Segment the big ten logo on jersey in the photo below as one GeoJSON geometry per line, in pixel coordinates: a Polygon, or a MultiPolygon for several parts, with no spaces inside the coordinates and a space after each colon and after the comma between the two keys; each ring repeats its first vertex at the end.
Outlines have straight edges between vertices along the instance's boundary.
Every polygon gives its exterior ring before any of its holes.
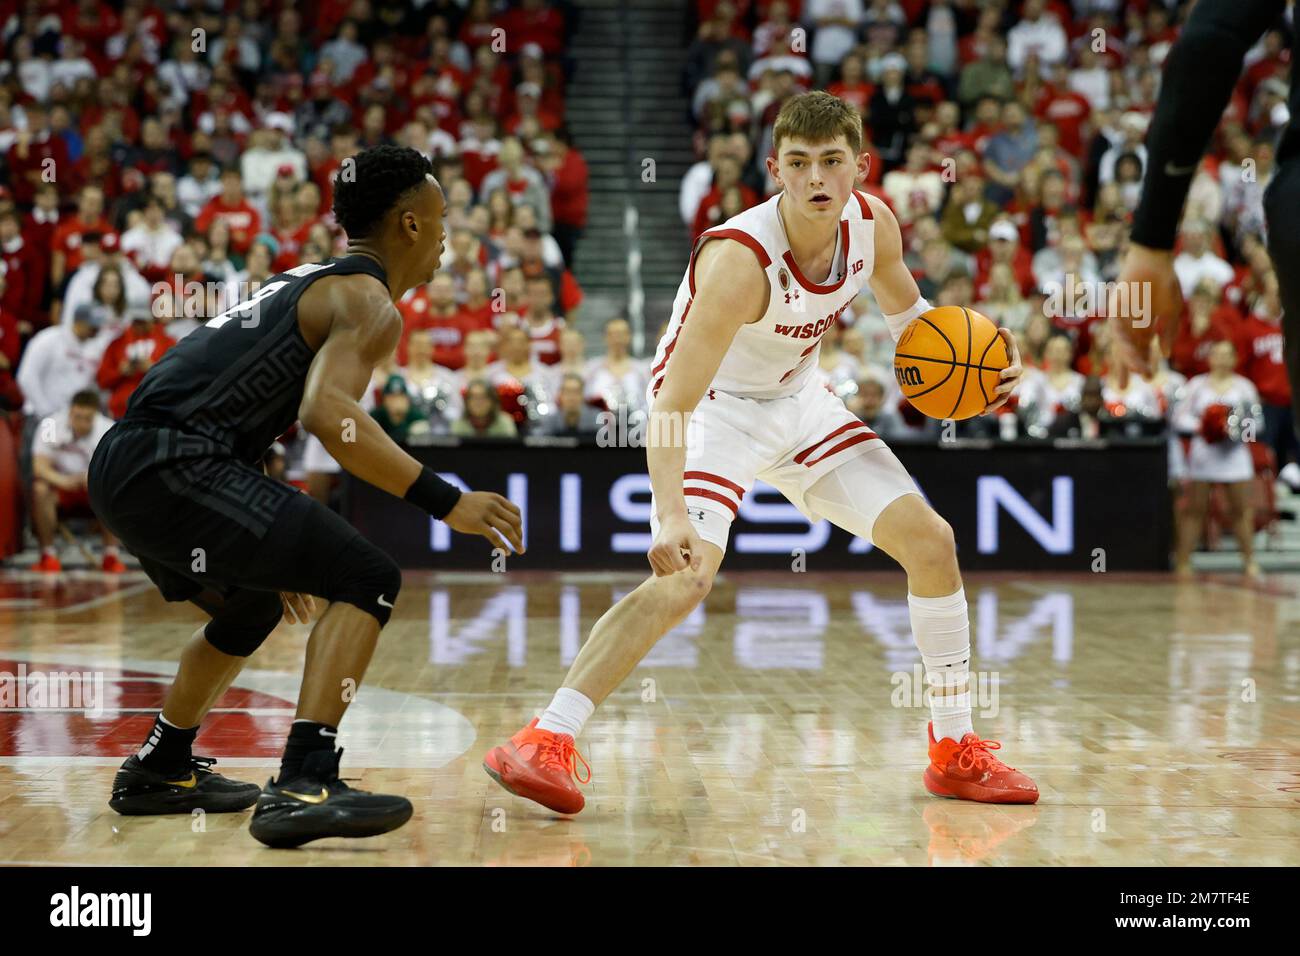
{"type": "Polygon", "coordinates": [[[777,324],[773,327],[776,334],[799,339],[818,338],[837,321],[849,307],[851,302],[843,305],[833,313],[814,323],[810,323],[799,326],[792,326],[777,324]]]}

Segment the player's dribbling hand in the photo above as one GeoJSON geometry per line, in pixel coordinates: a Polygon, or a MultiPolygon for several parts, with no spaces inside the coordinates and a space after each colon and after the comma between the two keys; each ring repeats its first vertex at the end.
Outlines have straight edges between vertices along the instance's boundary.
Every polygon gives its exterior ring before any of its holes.
{"type": "Polygon", "coordinates": [[[1158,336],[1162,355],[1169,356],[1184,306],[1180,286],[1173,264],[1172,252],[1153,249],[1131,242],[1120,272],[1113,286],[1108,307],[1113,338],[1119,348],[1121,385],[1126,384],[1128,369],[1147,376],[1153,371],[1150,364],[1151,342],[1158,336]]]}
{"type": "Polygon", "coordinates": [[[450,527],[459,532],[484,536],[496,547],[503,537],[516,553],[524,553],[521,513],[516,505],[501,495],[489,492],[464,492],[456,504],[443,520],[450,527]]]}
{"type": "Polygon", "coordinates": [[[284,609],[283,616],[284,621],[291,624],[300,623],[309,624],[316,608],[313,595],[288,592],[281,592],[280,595],[284,609]]]}
{"type": "Polygon", "coordinates": [[[702,542],[688,518],[683,515],[665,520],[647,556],[656,576],[666,576],[688,568],[698,570],[702,559],[702,542]]]}
{"type": "Polygon", "coordinates": [[[1020,382],[1023,372],[1019,350],[1013,333],[1007,328],[1001,327],[997,330],[999,336],[1003,339],[1010,362],[999,374],[1000,380],[995,392],[994,398],[980,415],[989,415],[1008,402],[1012,393],[1020,382]]]}

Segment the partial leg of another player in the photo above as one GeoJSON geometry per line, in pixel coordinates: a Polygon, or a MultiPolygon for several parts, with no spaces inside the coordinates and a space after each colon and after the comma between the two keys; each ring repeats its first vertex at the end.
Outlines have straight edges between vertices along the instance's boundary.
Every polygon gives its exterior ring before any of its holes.
{"type": "Polygon", "coordinates": [[[503,788],[561,813],[577,813],[586,803],[573,778],[580,758],[574,742],[595,709],[617,687],[666,633],[681,623],[708,594],[723,557],[722,548],[706,541],[699,570],[686,569],[668,576],[651,576],[607,611],[596,623],[547,710],[504,744],[493,749],[485,756],[484,768],[503,788]]]}
{"type": "Polygon", "coordinates": [[[999,742],[981,739],[972,728],[969,682],[970,644],[968,610],[951,528],[916,491],[903,491],[912,481],[889,449],[877,448],[849,460],[819,478],[804,494],[806,505],[840,527],[877,545],[901,564],[907,575],[911,624],[931,688],[930,761],[923,778],[926,788],[935,795],[996,803],[1034,803],[1039,791],[1028,776],[1000,762],[990,751],[1001,748],[999,742]]]}

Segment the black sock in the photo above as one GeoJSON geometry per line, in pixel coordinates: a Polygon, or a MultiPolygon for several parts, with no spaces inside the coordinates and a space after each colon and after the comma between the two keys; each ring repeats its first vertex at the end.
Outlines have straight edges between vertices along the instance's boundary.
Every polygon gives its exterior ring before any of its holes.
{"type": "Polygon", "coordinates": [[[299,719],[293,722],[282,760],[278,782],[284,782],[295,778],[301,771],[304,761],[310,753],[320,750],[334,751],[337,735],[337,728],[326,724],[308,720],[299,719]]]}
{"type": "Polygon", "coordinates": [[[164,722],[160,713],[156,717],[149,736],[137,755],[140,762],[147,769],[157,772],[167,772],[188,767],[191,756],[191,748],[198,731],[198,726],[187,729],[178,728],[164,722]]]}

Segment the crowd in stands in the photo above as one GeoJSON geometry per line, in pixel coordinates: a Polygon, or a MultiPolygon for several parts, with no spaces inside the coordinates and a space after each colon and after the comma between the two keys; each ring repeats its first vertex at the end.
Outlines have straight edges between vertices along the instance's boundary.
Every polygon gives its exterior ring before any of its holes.
{"type": "MultiPolygon", "coordinates": [[[[957,435],[1087,437],[1147,434],[1172,426],[1171,477],[1223,482],[1196,467],[1198,443],[1214,445],[1216,455],[1258,424],[1257,455],[1274,454],[1273,469],[1296,457],[1277,283],[1265,244],[1262,196],[1273,173],[1274,148],[1286,121],[1290,76],[1289,25],[1279,20],[1248,53],[1241,78],[1192,185],[1176,249],[1175,269],[1187,303],[1172,355],[1150,379],[1117,376],[1105,314],[1108,286],[1118,277],[1148,155],[1143,142],[1159,92],[1162,63],[1191,4],[1165,0],[694,0],[697,21],[685,76],[698,159],[683,179],[679,214],[692,237],[778,191],[766,167],[778,107],[792,93],[822,87],[854,104],[863,116],[870,171],[857,187],[889,204],[902,228],[907,262],[932,304],[971,306],[1016,333],[1027,371],[1016,397],[997,418],[960,423],[957,435]],[[1225,415],[1234,428],[1213,427],[1225,415]],[[1216,400],[1203,400],[1207,383],[1216,400]]],[[[941,424],[923,417],[903,399],[891,372],[893,345],[873,298],[864,293],[822,342],[820,361],[828,383],[884,438],[935,441],[941,424]]]]}
{"type": "MultiPolygon", "coordinates": [[[[391,363],[377,372],[368,405],[393,436],[417,443],[425,436],[592,435],[599,410],[643,410],[647,361],[630,353],[631,330],[621,318],[596,316],[604,342],[589,342],[570,322],[584,297],[572,269],[588,206],[586,164],[565,127],[565,85],[577,66],[565,51],[580,9],[565,0],[328,0],[303,8],[284,2],[151,3],[146,0],[9,0],[0,6],[0,413],[26,420],[25,454],[38,423],[70,416],[75,395],[98,394],[103,415],[120,417],[139,378],[175,343],[210,318],[252,297],[272,273],[343,252],[344,239],[331,216],[332,180],[346,157],[374,143],[407,144],[429,155],[448,199],[448,247],[439,276],[398,303],[408,328],[391,363]]],[[[1295,456],[1277,289],[1263,234],[1262,198],[1286,112],[1290,67],[1286,25],[1279,22],[1253,49],[1209,152],[1194,176],[1175,263],[1188,306],[1172,356],[1151,379],[1121,382],[1112,367],[1102,294],[1076,299],[1073,289],[1098,289],[1117,276],[1148,155],[1142,143],[1158,95],[1162,65],[1189,4],[1165,0],[690,0],[695,17],[683,77],[698,160],[681,181],[680,211],[687,240],[774,193],[765,165],[780,104],[803,89],[826,88],[861,109],[871,169],[859,187],[889,203],[903,228],[907,260],[930,302],[971,306],[1016,332],[1028,372],[1015,401],[999,416],[962,423],[960,434],[1047,437],[1147,434],[1169,422],[1186,438],[1176,463],[1210,432],[1188,403],[1206,380],[1237,396],[1232,434],[1256,413],[1277,467],[1295,456]]],[[[873,299],[864,294],[822,340],[820,363],[828,384],[886,439],[936,441],[942,428],[903,402],[891,373],[892,343],[873,299]]],[[[330,471],[321,448],[305,448],[308,470],[330,471]]]]}
{"type": "Polygon", "coordinates": [[[0,416],[21,428],[24,474],[32,475],[33,433],[47,419],[65,427],[77,396],[96,395],[107,419],[121,418],[135,385],[171,346],[205,322],[252,297],[274,273],[345,252],[346,239],[332,217],[332,182],[345,159],[366,146],[396,142],[428,155],[447,198],[447,247],[439,277],[397,303],[407,327],[398,350],[366,399],[377,418],[395,411],[399,379],[411,405],[394,434],[442,433],[573,432],[581,423],[562,411],[577,374],[584,406],[619,388],[628,360],[625,323],[610,322],[607,353],[589,361],[584,338],[566,324],[584,300],[573,266],[588,214],[587,166],[565,126],[565,87],[577,65],[565,53],[580,11],[565,0],[428,0],[422,3],[329,0],[309,6],[236,0],[188,3],[141,0],[19,0],[0,9],[0,321],[0,416]],[[487,426],[464,393],[476,378],[487,382],[510,425],[487,426]]]}

